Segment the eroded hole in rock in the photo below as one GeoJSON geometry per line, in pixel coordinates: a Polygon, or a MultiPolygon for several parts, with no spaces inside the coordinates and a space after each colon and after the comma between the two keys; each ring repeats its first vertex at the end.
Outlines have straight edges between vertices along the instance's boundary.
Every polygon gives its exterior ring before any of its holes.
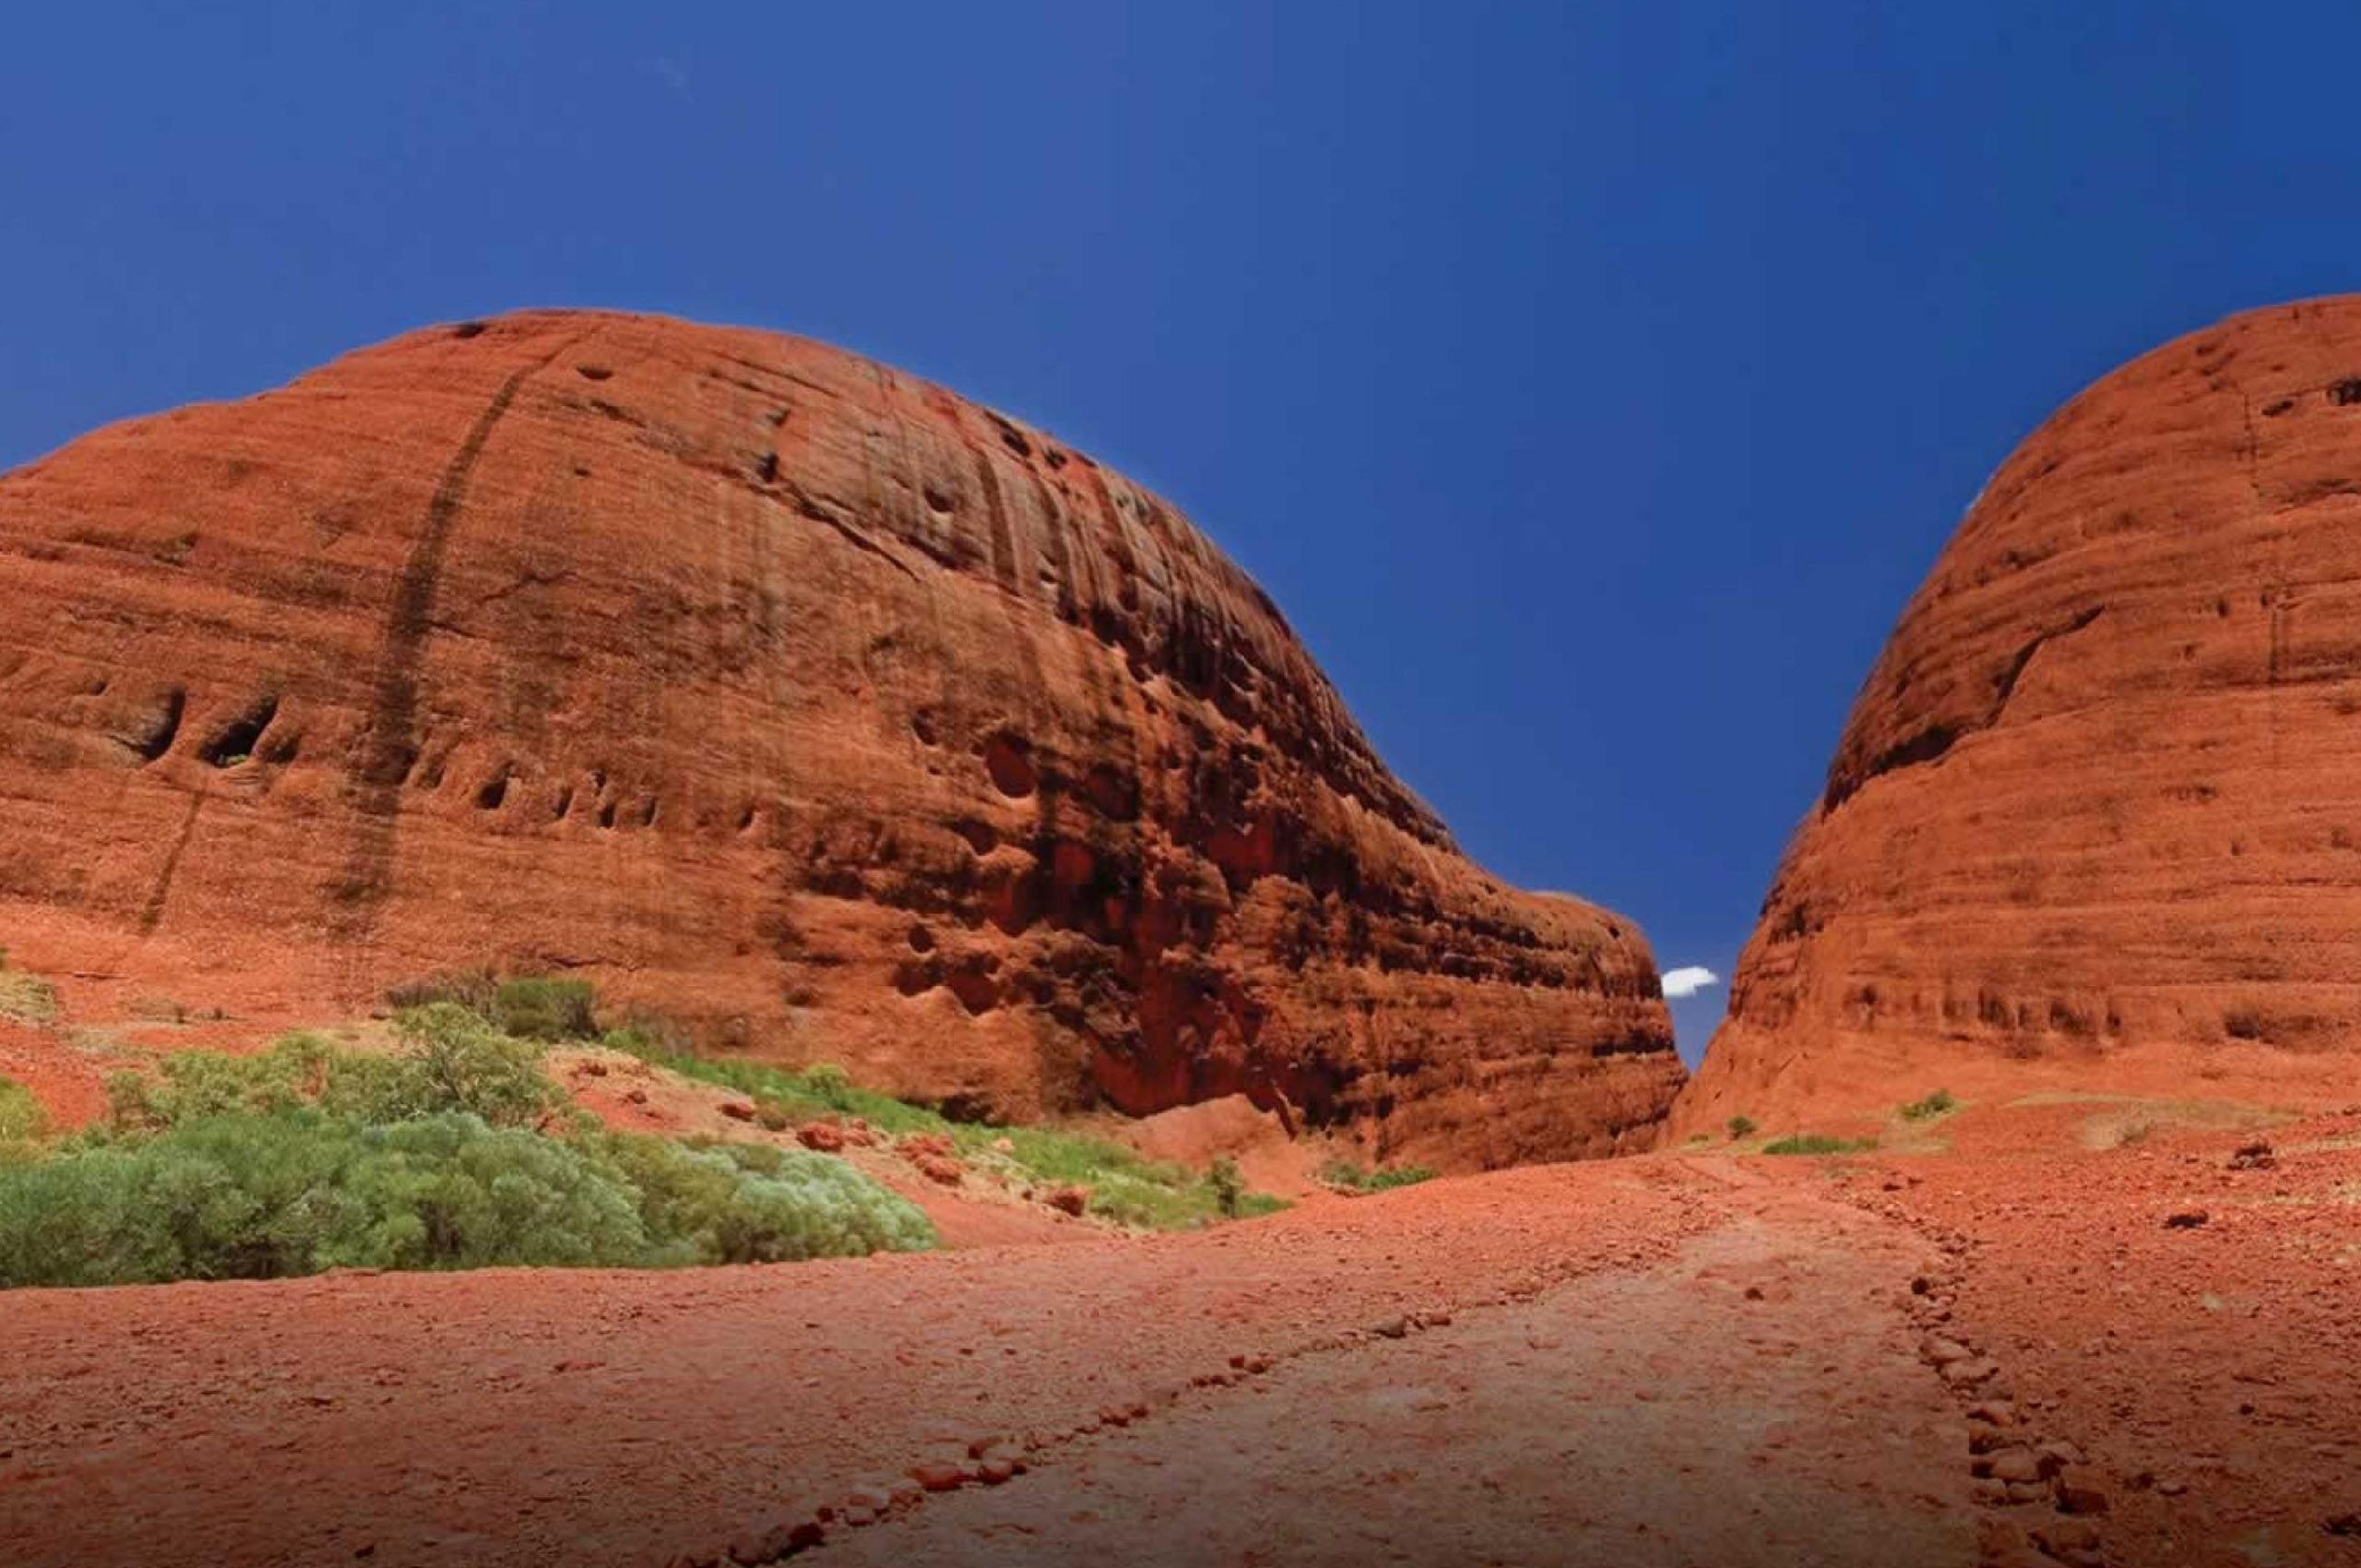
{"type": "Polygon", "coordinates": [[[899,993],[906,996],[918,996],[932,989],[939,983],[935,967],[932,963],[906,962],[896,966],[894,983],[899,993]]]}
{"type": "Polygon", "coordinates": [[[404,742],[388,745],[370,761],[367,770],[367,779],[371,784],[386,788],[408,785],[420,761],[420,750],[416,744],[404,742]]]}
{"type": "Polygon", "coordinates": [[[990,825],[976,819],[966,819],[956,825],[956,830],[967,843],[973,851],[979,856],[991,853],[999,845],[999,834],[990,825]]]}
{"type": "Polygon", "coordinates": [[[486,328],[485,324],[479,321],[469,321],[457,324],[452,327],[450,336],[462,340],[470,339],[482,335],[486,328]]]}
{"type": "Polygon", "coordinates": [[[2267,403],[2260,410],[2264,417],[2277,417],[2289,411],[2295,405],[2295,399],[2291,398],[2281,398],[2267,403]]]}
{"type": "Polygon", "coordinates": [[[756,825],[758,817],[757,806],[750,802],[742,808],[738,823],[738,833],[743,834],[751,832],[756,825]]]}
{"type": "Polygon", "coordinates": [[[1041,916],[1042,894],[1038,877],[1028,867],[1026,872],[1009,873],[994,881],[985,891],[984,916],[996,928],[1009,936],[1020,935],[1032,927],[1041,916]]]}
{"type": "Polygon", "coordinates": [[[499,809],[506,800],[513,774],[511,766],[504,764],[481,785],[476,793],[474,802],[479,810],[492,811],[499,809]]]}
{"type": "Polygon", "coordinates": [[[643,799],[638,814],[640,824],[643,827],[653,827],[658,822],[660,810],[660,802],[658,798],[651,795],[643,799]]]}
{"type": "Polygon", "coordinates": [[[938,732],[933,717],[923,709],[914,713],[910,721],[913,733],[921,743],[931,746],[937,743],[938,732]]]}
{"type": "Polygon", "coordinates": [[[250,759],[260,738],[277,713],[279,700],[276,695],[265,695],[219,727],[198,754],[207,764],[218,768],[229,768],[250,759]]]}
{"type": "Polygon", "coordinates": [[[930,482],[923,487],[922,494],[927,507],[939,516],[949,516],[955,509],[955,503],[949,495],[936,485],[930,482]]]}
{"type": "Polygon", "coordinates": [[[562,821],[567,817],[573,806],[575,790],[570,785],[561,785],[555,794],[552,810],[552,820],[562,821]]]}
{"type": "Polygon", "coordinates": [[[1005,421],[994,416],[994,422],[1003,445],[1014,454],[1020,457],[1029,459],[1033,455],[1033,445],[1019,430],[1005,421]]]}
{"type": "Polygon", "coordinates": [[[618,811],[617,803],[611,800],[601,804],[597,816],[598,824],[600,827],[611,829],[615,826],[618,811]]]}
{"type": "Polygon", "coordinates": [[[950,991],[969,1015],[979,1015],[997,1006],[1000,997],[1000,983],[991,976],[975,968],[963,968],[945,976],[942,983],[950,991]]]}
{"type": "Polygon", "coordinates": [[[1101,815],[1117,821],[1131,821],[1137,817],[1139,811],[1139,787],[1135,778],[1109,764],[1102,763],[1094,766],[1086,777],[1084,793],[1093,808],[1101,815]]]}
{"type": "Polygon", "coordinates": [[[134,749],[145,762],[151,763],[164,756],[176,740],[185,710],[186,695],[184,688],[175,687],[168,691],[156,708],[128,739],[134,749]]]}
{"type": "Polygon", "coordinates": [[[982,747],[982,757],[992,784],[1003,794],[1012,798],[1022,798],[1033,794],[1038,786],[1038,771],[1030,756],[1030,744],[1023,739],[1004,732],[991,737],[982,747]]]}
{"type": "Polygon", "coordinates": [[[778,478],[779,463],[777,454],[774,449],[761,453],[755,463],[754,471],[758,481],[765,484],[775,483],[778,478]]]}
{"type": "Polygon", "coordinates": [[[585,379],[594,382],[603,382],[609,380],[613,374],[612,369],[603,364],[592,363],[577,364],[577,374],[585,379]]]}
{"type": "Polygon", "coordinates": [[[923,924],[913,924],[908,933],[907,940],[909,946],[915,953],[925,954],[932,951],[937,944],[932,934],[923,924]]]}
{"type": "Polygon", "coordinates": [[[790,408],[783,407],[775,410],[768,418],[769,424],[775,429],[781,428],[788,422],[792,411],[790,408]]]}

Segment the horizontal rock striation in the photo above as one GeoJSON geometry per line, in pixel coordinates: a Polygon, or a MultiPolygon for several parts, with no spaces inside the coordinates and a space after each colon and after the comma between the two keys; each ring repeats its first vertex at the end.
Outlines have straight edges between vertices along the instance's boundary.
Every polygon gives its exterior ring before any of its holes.
{"type": "Polygon", "coordinates": [[[579,971],[717,1049],[844,1064],[858,1077],[970,1114],[1020,1118],[1101,1104],[1135,1114],[1240,1091],[1311,1124],[1351,1128],[1386,1156],[1464,1166],[1608,1152],[1648,1140],[1680,1080],[1650,952],[1630,924],[1579,900],[1513,891],[1463,859],[1436,816],[1387,771],[1267,597],[1168,505],[1038,431],[875,363],[808,341],[647,317],[548,312],[430,329],[351,355],[271,394],[115,425],[0,481],[0,911],[10,931],[71,930],[107,973],[151,974],[182,1000],[350,1004],[455,964],[579,971]]]}

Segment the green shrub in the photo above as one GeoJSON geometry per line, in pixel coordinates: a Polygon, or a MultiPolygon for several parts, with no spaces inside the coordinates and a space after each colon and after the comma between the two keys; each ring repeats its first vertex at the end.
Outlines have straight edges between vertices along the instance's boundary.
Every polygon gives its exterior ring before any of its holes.
{"type": "Polygon", "coordinates": [[[0,1285],[68,1285],[295,1276],[337,1266],[434,1270],[487,1266],[647,1266],[796,1260],[931,1246],[932,1229],[918,1210],[842,1162],[800,1150],[765,1150],[742,1162],[733,1150],[692,1150],[658,1138],[607,1134],[559,1136],[490,1125],[474,1115],[443,1111],[378,1127],[307,1109],[224,1115],[150,1134],[90,1140],[30,1164],[0,1167],[0,1285]]]}
{"type": "Polygon", "coordinates": [[[397,985],[387,992],[387,1001],[399,1013],[446,1004],[464,1008],[501,1031],[519,1038],[548,1041],[594,1039],[598,1037],[596,988],[589,981],[575,979],[530,975],[502,978],[488,968],[445,972],[397,985]]]}
{"type": "Polygon", "coordinates": [[[0,1018],[40,1027],[54,1022],[59,1016],[60,1006],[55,989],[45,980],[22,972],[0,968],[0,1018]]]}
{"type": "Polygon", "coordinates": [[[595,988],[582,980],[519,976],[500,983],[492,999],[488,1020],[501,1031],[523,1039],[549,1041],[595,1039],[598,1034],[595,988]]]}
{"type": "Polygon", "coordinates": [[[8,1146],[30,1143],[47,1131],[47,1116],[41,1104],[26,1087],[4,1075],[0,1075],[0,1151],[8,1146]]]}
{"type": "Polygon", "coordinates": [[[408,1051],[392,1057],[337,1056],[323,1101],[330,1108],[369,1122],[390,1122],[414,1116],[448,1112],[470,1113],[495,1126],[519,1126],[538,1122],[564,1104],[564,1096],[541,1068],[540,1046],[504,1034],[456,1004],[441,1003],[400,1014],[394,1028],[408,1051]]]}
{"type": "Polygon", "coordinates": [[[1798,1134],[1766,1144],[1762,1151],[1768,1155],[1827,1155],[1866,1151],[1876,1147],[1876,1139],[1847,1140],[1818,1134],[1798,1134]]]}
{"type": "Polygon", "coordinates": [[[584,1139],[639,1193],[642,1221],[659,1245],[689,1253],[681,1262],[757,1263],[921,1249],[934,1243],[932,1229],[919,1211],[843,1161],[804,1150],[757,1145],[715,1144],[697,1148],[643,1134],[595,1134],[584,1139]]]}
{"type": "Polygon", "coordinates": [[[398,1012],[446,1002],[460,1005],[490,1020],[500,984],[497,975],[487,967],[473,969],[448,971],[396,985],[386,992],[387,1003],[398,1012]]]}
{"type": "Polygon", "coordinates": [[[1947,1089],[1939,1089],[1922,1099],[1899,1107],[1899,1113],[1904,1121],[1918,1122],[1937,1119],[1957,1109],[1957,1101],[1947,1089]]]}
{"type": "Polygon", "coordinates": [[[1418,1166],[1362,1168],[1349,1159],[1339,1158],[1329,1162],[1321,1170],[1321,1179],[1327,1184],[1365,1194],[1381,1192],[1416,1184],[1434,1179],[1436,1172],[1430,1169],[1418,1166]]]}
{"type": "MultiPolygon", "coordinates": [[[[603,1043],[688,1078],[730,1088],[754,1100],[759,1119],[777,1114],[796,1123],[828,1116],[857,1117],[889,1134],[927,1134],[949,1137],[963,1160],[1037,1185],[1088,1187],[1088,1212],[1120,1224],[1155,1230],[1197,1228],[1225,1216],[1214,1178],[1180,1164],[1151,1161],[1121,1144],[1053,1128],[996,1125],[951,1121],[938,1111],[856,1086],[841,1067],[825,1063],[796,1071],[753,1062],[715,1060],[665,1049],[640,1028],[607,1032],[603,1043]]],[[[1265,1215],[1287,1206],[1266,1194],[1240,1192],[1237,1217],[1265,1215]]]]}
{"type": "Polygon", "coordinates": [[[119,1131],[160,1131],[219,1116],[275,1114],[314,1105],[338,1116],[366,1123],[386,1123],[446,1112],[469,1113],[494,1126],[521,1126],[540,1121],[564,1103],[564,1096],[540,1067],[540,1047],[504,1036],[457,1004],[435,1003],[400,1014],[394,1026],[402,1051],[381,1056],[342,1051],[314,1034],[290,1034],[265,1051],[243,1057],[190,1051],[165,1057],[153,1075],[118,1073],[108,1081],[112,1124],[119,1131]]]}
{"type": "Polygon", "coordinates": [[[1757,1123],[1749,1117],[1741,1114],[1730,1117],[1726,1123],[1726,1129],[1731,1141],[1740,1141],[1753,1134],[1758,1129],[1757,1123]]]}
{"type": "Polygon", "coordinates": [[[233,1114],[263,1115],[293,1110],[317,1099],[326,1087],[332,1050],[316,1036],[291,1033],[264,1052],[243,1057],[200,1051],[179,1052],[163,1058],[152,1076],[131,1071],[114,1073],[107,1082],[111,1123],[117,1129],[160,1131],[185,1123],[233,1114]]]}
{"type": "Polygon", "coordinates": [[[1245,1190],[1240,1171],[1235,1159],[1227,1155],[1216,1158],[1212,1163],[1207,1177],[1219,1213],[1226,1218],[1236,1218],[1240,1215],[1245,1196],[1245,1190]]]}

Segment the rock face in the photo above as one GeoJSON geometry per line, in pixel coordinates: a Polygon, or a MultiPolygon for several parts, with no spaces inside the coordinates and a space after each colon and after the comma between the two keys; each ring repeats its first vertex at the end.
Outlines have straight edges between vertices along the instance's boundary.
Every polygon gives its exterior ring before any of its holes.
{"type": "Polygon", "coordinates": [[[187,409],[101,431],[0,482],[0,939],[77,944],[77,968],[150,979],[181,1004],[362,1004],[393,983],[455,965],[581,971],[718,1049],[843,1063],[858,1076],[965,1111],[1019,1117],[1099,1103],[1139,1114],[1231,1092],[1368,1136],[1384,1156],[1465,1166],[1607,1152],[1650,1137],[1680,1079],[1649,949],[1630,924],[1576,899],[1512,891],[1462,858],[1430,811],[1387,772],[1268,599],[1169,505],[1042,434],[887,368],[806,341],[643,317],[539,312],[408,335],[243,403],[187,409]]]}
{"type": "Polygon", "coordinates": [[[1910,604],[1857,698],[1818,804],[1792,841],[1734,979],[1729,1013],[1676,1118],[1682,1134],[1769,1109],[1887,1106],[1966,1074],[2100,1081],[2146,1062],[2189,1093],[2233,1074],[2290,1089],[2349,1079],[2361,1042],[2361,301],[2343,298],[2246,315],[2151,352],[2072,399],[1997,471],[1910,604]]]}

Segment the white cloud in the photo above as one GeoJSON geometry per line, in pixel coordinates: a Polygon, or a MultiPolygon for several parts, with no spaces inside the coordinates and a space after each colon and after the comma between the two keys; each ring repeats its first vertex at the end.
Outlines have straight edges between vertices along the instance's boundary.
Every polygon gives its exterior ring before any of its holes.
{"type": "Polygon", "coordinates": [[[1712,970],[1702,966],[1685,966],[1665,972],[1662,977],[1662,990],[1667,998],[1686,999],[1720,983],[1720,978],[1712,970]]]}

